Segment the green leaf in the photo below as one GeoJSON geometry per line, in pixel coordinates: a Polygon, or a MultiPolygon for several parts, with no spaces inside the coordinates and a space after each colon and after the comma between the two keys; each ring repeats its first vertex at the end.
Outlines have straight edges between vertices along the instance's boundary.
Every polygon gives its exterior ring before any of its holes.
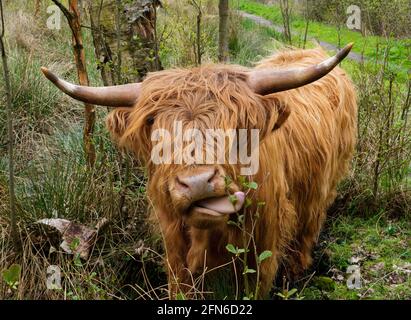
{"type": "Polygon", "coordinates": [[[186,299],[185,295],[181,292],[179,292],[176,296],[176,300],[186,300],[186,299]]]}
{"type": "Polygon", "coordinates": [[[70,244],[69,246],[72,251],[75,251],[78,247],[80,243],[80,239],[78,238],[74,238],[70,244]]]}
{"type": "Polygon", "coordinates": [[[252,200],[248,198],[245,199],[245,203],[244,207],[247,208],[251,206],[252,204],[252,200]]]}
{"type": "Polygon", "coordinates": [[[239,224],[243,224],[244,222],[244,218],[245,218],[244,214],[240,214],[242,215],[238,215],[238,222],[239,224]]]}
{"type": "Polygon", "coordinates": [[[230,220],[228,222],[227,220],[227,225],[231,225],[238,226],[237,222],[230,220]]]}
{"type": "Polygon", "coordinates": [[[231,177],[229,176],[225,176],[224,179],[226,188],[227,187],[229,187],[231,185],[232,181],[231,177]]]}
{"type": "Polygon", "coordinates": [[[295,288],[291,289],[289,292],[288,290],[287,296],[290,297],[296,293],[298,291],[296,290],[298,289],[295,288]]]}
{"type": "Polygon", "coordinates": [[[74,257],[74,265],[78,267],[82,267],[83,265],[81,261],[80,254],[78,253],[76,253],[74,257]]]}
{"type": "Polygon", "coordinates": [[[234,195],[230,195],[229,197],[229,201],[234,205],[236,204],[238,200],[236,196],[234,195]]]}
{"type": "Polygon", "coordinates": [[[258,184],[255,182],[250,182],[248,185],[249,189],[257,190],[256,189],[258,188],[258,184]]]}
{"type": "Polygon", "coordinates": [[[238,176],[238,181],[240,185],[245,185],[246,181],[244,176],[238,176]]]}
{"type": "Polygon", "coordinates": [[[16,287],[19,281],[21,270],[21,266],[17,264],[13,264],[7,269],[2,272],[2,275],[4,280],[11,288],[16,289],[16,287]]]}
{"type": "Polygon", "coordinates": [[[266,250],[260,254],[258,258],[258,262],[260,263],[266,259],[272,256],[272,252],[268,250],[266,250]]]}
{"type": "Polygon", "coordinates": [[[227,244],[226,248],[230,253],[237,254],[237,249],[233,246],[235,245],[229,244],[227,244]]]}
{"type": "Polygon", "coordinates": [[[335,290],[336,283],[335,282],[332,278],[324,276],[317,276],[319,277],[314,277],[312,280],[312,284],[319,289],[325,291],[329,291],[331,292],[335,290]]]}
{"type": "Polygon", "coordinates": [[[252,269],[250,269],[247,267],[246,267],[243,273],[244,274],[252,273],[256,273],[256,270],[252,269]]]}

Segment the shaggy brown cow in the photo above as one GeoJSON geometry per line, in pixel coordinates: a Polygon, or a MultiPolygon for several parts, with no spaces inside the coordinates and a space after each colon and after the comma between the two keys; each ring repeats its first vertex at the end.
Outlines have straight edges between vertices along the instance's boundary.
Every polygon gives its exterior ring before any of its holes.
{"type": "Polygon", "coordinates": [[[74,98],[94,104],[119,107],[111,112],[107,119],[107,125],[115,140],[122,146],[131,150],[146,163],[149,177],[148,192],[153,214],[159,223],[165,246],[171,296],[179,290],[187,293],[192,286],[193,275],[203,271],[203,267],[212,268],[230,261],[232,256],[225,248],[228,243],[243,248],[243,231],[226,221],[235,220],[244,202],[244,195],[239,178],[239,165],[227,164],[220,165],[154,164],[150,156],[153,148],[151,137],[153,130],[161,128],[173,131],[173,120],[181,121],[184,130],[196,128],[203,132],[207,129],[260,129],[259,170],[250,180],[257,182],[258,190],[246,193],[248,197],[264,202],[265,206],[252,205],[243,210],[246,229],[250,233],[254,222],[253,237],[248,263],[250,267],[256,264],[253,253],[269,250],[273,253],[259,268],[261,285],[260,298],[268,294],[280,263],[285,264],[294,275],[307,268],[311,262],[311,250],[317,239],[326,215],[326,210],[335,198],[337,184],[347,172],[355,145],[357,109],[354,87],[346,73],[336,65],[348,55],[352,45],[348,45],[335,56],[329,59],[321,49],[285,51],[263,61],[253,70],[235,66],[209,65],[188,69],[176,69],[152,73],[142,83],[102,88],[82,87],[67,83],[44,68],[43,73],[60,89],[74,98]],[[232,177],[232,182],[227,182],[226,176],[232,177]],[[234,194],[236,199],[228,197],[234,194]]]}

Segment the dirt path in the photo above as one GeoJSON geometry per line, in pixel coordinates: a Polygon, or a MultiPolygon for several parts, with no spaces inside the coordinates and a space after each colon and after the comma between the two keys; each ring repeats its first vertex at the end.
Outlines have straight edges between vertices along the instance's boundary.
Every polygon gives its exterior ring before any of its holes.
{"type": "MultiPolygon", "coordinates": [[[[273,28],[276,32],[282,33],[284,32],[284,28],[282,26],[274,24],[274,23],[260,16],[255,15],[247,13],[248,12],[240,11],[238,9],[237,13],[241,16],[245,18],[249,19],[260,25],[267,27],[273,28]]],[[[308,37],[308,39],[312,40],[316,40],[323,48],[329,51],[338,51],[338,47],[330,43],[322,41],[312,37],[308,37]]],[[[348,56],[348,58],[354,61],[361,62],[364,60],[363,56],[360,54],[354,52],[350,52],[348,56]]],[[[294,36],[297,33],[293,32],[292,32],[294,36]]]]}

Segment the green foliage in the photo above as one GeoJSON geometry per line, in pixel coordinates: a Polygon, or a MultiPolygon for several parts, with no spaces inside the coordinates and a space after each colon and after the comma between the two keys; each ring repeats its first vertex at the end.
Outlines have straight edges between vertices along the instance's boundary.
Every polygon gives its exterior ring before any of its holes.
{"type": "Polygon", "coordinates": [[[243,176],[239,176],[238,179],[238,181],[242,187],[246,190],[257,190],[258,186],[258,184],[256,182],[252,181],[247,181],[245,177],[243,176]]]}
{"type": "Polygon", "coordinates": [[[21,266],[17,264],[13,264],[7,269],[2,272],[3,279],[10,288],[16,290],[19,283],[20,276],[21,270],[21,266]]]}
{"type": "MultiPolygon", "coordinates": [[[[164,10],[159,10],[158,33],[163,36],[160,39],[160,52],[161,60],[165,68],[191,66],[196,65],[197,59],[197,49],[196,45],[197,37],[197,12],[193,6],[190,6],[183,2],[166,3],[164,5],[164,10]]],[[[250,21],[243,19],[233,12],[230,16],[229,31],[229,39],[230,61],[245,66],[251,66],[256,62],[268,55],[279,45],[276,39],[280,39],[280,36],[270,28],[260,27],[250,21]],[[257,28],[259,32],[255,32],[257,28]]],[[[218,13],[216,2],[211,1],[207,3],[202,3],[201,44],[202,57],[203,63],[217,62],[218,40],[218,13]]]]}
{"type": "MultiPolygon", "coordinates": [[[[198,59],[196,42],[197,38],[197,19],[196,21],[197,12],[195,6],[189,5],[187,2],[179,1],[171,3],[164,2],[163,10],[159,10],[158,29],[158,33],[163,36],[160,40],[160,58],[165,68],[180,66],[189,66],[196,65],[198,59]]],[[[202,12],[202,18],[200,40],[201,44],[202,58],[203,62],[210,61],[216,61],[217,51],[218,19],[214,14],[216,8],[207,8],[204,3],[201,4],[202,12]]]]}
{"type": "Polygon", "coordinates": [[[358,217],[341,216],[329,222],[327,230],[327,246],[321,254],[329,255],[329,271],[327,275],[314,276],[306,285],[302,293],[306,299],[403,299],[411,296],[411,278],[409,277],[411,256],[409,248],[411,241],[411,228],[410,221],[406,219],[394,220],[389,220],[381,216],[376,216],[366,219],[358,217]],[[347,268],[354,263],[358,265],[361,275],[362,285],[360,289],[348,289],[346,282],[348,278],[347,268]]]}
{"type": "Polygon", "coordinates": [[[314,277],[312,280],[312,284],[317,288],[323,291],[329,291],[331,292],[335,290],[335,283],[331,278],[324,276],[317,276],[319,277],[314,277]]]}
{"type": "Polygon", "coordinates": [[[256,273],[256,270],[254,269],[250,269],[252,268],[245,267],[244,272],[243,270],[243,275],[248,274],[256,273]]]}
{"type": "MultiPolygon", "coordinates": [[[[411,41],[409,38],[398,39],[392,38],[390,33],[388,33],[389,38],[369,35],[364,37],[361,33],[347,29],[344,24],[340,31],[339,37],[337,37],[337,31],[335,26],[319,22],[310,21],[309,25],[308,34],[310,37],[330,43],[337,46],[346,44],[350,42],[356,43],[352,51],[362,54],[372,60],[378,59],[383,51],[389,49],[389,63],[391,67],[401,74],[402,79],[406,79],[408,69],[411,68],[411,62],[408,58],[410,53],[411,41]]],[[[240,9],[259,16],[271,21],[277,25],[282,26],[282,18],[280,8],[275,5],[267,5],[250,0],[240,0],[240,9]]],[[[291,28],[298,35],[292,43],[300,43],[301,38],[305,31],[306,21],[299,15],[295,14],[292,18],[291,28]]],[[[343,15],[344,21],[346,20],[346,15],[343,15]]],[[[327,1],[327,7],[330,7],[328,3],[327,1]]]]}
{"type": "Polygon", "coordinates": [[[260,269],[263,262],[271,257],[273,253],[268,250],[258,253],[254,235],[255,229],[259,216],[258,210],[264,205],[251,197],[250,192],[258,189],[258,185],[256,182],[247,180],[244,176],[239,176],[237,179],[239,184],[246,192],[245,205],[241,212],[237,213],[237,221],[229,220],[227,225],[231,225],[240,230],[242,237],[242,249],[230,243],[226,245],[226,250],[234,255],[235,258],[239,261],[242,268],[242,272],[244,287],[244,294],[243,298],[248,300],[259,298],[260,282],[260,269]],[[250,265],[250,259],[255,261],[254,265],[250,265]]]}
{"type": "Polygon", "coordinates": [[[267,250],[265,251],[263,251],[258,257],[258,263],[260,263],[265,260],[271,257],[272,256],[272,252],[267,250]]]}
{"type": "Polygon", "coordinates": [[[179,292],[176,296],[176,300],[187,300],[185,296],[182,292],[179,292]]]}
{"type": "Polygon", "coordinates": [[[294,288],[290,290],[285,290],[282,292],[281,292],[275,294],[280,297],[280,298],[284,300],[288,300],[292,298],[298,291],[296,288],[294,288]]]}
{"type": "MultiPolygon", "coordinates": [[[[409,2],[405,0],[382,1],[376,0],[360,0],[355,3],[361,10],[361,18],[364,25],[362,29],[365,32],[380,35],[392,35],[399,37],[409,36],[409,32],[411,28],[411,22],[409,18],[410,12],[409,2]]],[[[309,10],[309,18],[320,22],[337,23],[336,13],[338,12],[341,21],[345,22],[347,16],[345,13],[346,8],[354,3],[348,0],[308,0],[309,10]]]]}

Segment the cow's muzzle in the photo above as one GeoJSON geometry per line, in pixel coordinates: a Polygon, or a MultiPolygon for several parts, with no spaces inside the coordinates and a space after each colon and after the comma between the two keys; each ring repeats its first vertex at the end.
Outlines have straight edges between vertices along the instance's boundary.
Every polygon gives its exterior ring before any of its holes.
{"type": "Polygon", "coordinates": [[[245,196],[233,182],[227,185],[227,181],[224,171],[221,167],[209,166],[201,166],[193,168],[189,168],[178,174],[171,185],[170,190],[171,195],[174,201],[181,204],[181,208],[184,213],[185,224],[201,229],[217,227],[223,225],[228,221],[230,215],[237,212],[243,207],[245,196]]]}

